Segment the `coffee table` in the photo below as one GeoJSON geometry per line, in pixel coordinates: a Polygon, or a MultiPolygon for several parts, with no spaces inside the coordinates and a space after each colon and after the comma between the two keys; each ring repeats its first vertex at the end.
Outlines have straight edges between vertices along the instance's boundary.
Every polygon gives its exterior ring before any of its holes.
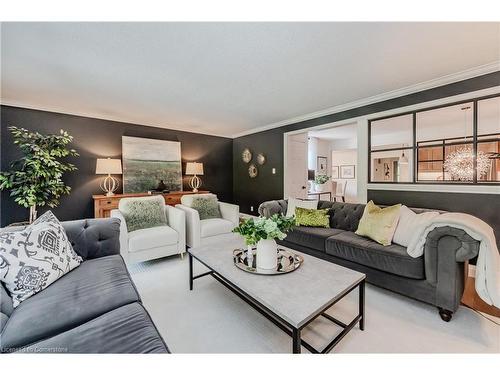
{"type": "MultiPolygon", "coordinates": [[[[365,307],[365,274],[298,252],[304,259],[303,264],[296,271],[281,275],[261,275],[245,272],[234,266],[232,250],[243,247],[243,242],[231,240],[214,245],[207,245],[189,249],[189,284],[192,291],[194,279],[210,275],[262,314],[277,326],[292,337],[292,353],[301,353],[301,345],[313,353],[328,353],[359,321],[359,328],[364,331],[365,307]],[[301,330],[321,315],[325,318],[344,329],[322,350],[318,350],[301,338],[301,330]],[[356,288],[359,289],[359,307],[357,316],[350,323],[345,323],[326,313],[328,309],[356,288]],[[207,267],[210,271],[196,275],[193,275],[193,258],[207,267]]],[[[296,252],[293,248],[288,251],[296,252]]]]}

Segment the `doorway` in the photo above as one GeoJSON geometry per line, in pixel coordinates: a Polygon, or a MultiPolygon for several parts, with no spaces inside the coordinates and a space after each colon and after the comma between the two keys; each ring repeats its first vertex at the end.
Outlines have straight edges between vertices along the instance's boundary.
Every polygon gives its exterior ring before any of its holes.
{"type": "Polygon", "coordinates": [[[285,163],[285,198],[292,197],[307,199],[333,200],[357,203],[362,200],[358,197],[358,156],[357,121],[338,125],[324,126],[320,129],[316,129],[285,135],[286,152],[285,163]],[[329,179],[323,185],[314,182],[320,182],[322,174],[329,179]]]}

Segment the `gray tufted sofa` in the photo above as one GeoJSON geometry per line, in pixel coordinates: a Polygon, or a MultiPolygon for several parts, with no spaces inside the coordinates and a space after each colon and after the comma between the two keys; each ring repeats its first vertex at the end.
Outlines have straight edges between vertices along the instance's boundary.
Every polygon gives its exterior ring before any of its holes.
{"type": "Polygon", "coordinates": [[[91,219],[87,220],[70,221],[62,223],[75,250],[84,260],[79,266],[40,292],[26,300],[13,310],[12,300],[4,286],[0,285],[0,352],[51,353],[63,352],[76,353],[169,353],[168,349],[143,305],[120,254],[119,234],[121,222],[117,219],[91,219]]]}
{"type": "MultiPolygon", "coordinates": [[[[395,244],[383,246],[369,239],[355,234],[365,206],[361,204],[340,203],[327,201],[319,201],[318,209],[330,208],[330,228],[295,227],[280,244],[364,273],[367,277],[367,281],[373,284],[433,305],[438,307],[441,318],[446,321],[450,320],[453,314],[458,308],[464,289],[464,262],[477,256],[480,244],[460,229],[448,227],[436,228],[427,237],[423,257],[413,258],[408,255],[405,247],[395,244]]],[[[276,213],[285,213],[287,209],[287,200],[276,200],[262,203],[259,208],[259,215],[268,217],[276,213]]],[[[428,211],[424,209],[412,209],[417,213],[428,211]]]]}

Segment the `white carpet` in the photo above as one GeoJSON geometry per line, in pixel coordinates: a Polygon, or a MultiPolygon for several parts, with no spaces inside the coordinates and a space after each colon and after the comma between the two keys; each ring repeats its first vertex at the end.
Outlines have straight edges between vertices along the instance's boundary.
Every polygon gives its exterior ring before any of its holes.
{"type": "MultiPolygon", "coordinates": [[[[179,256],[131,265],[130,271],[145,305],[172,353],[288,353],[292,350],[290,337],[210,276],[194,280],[194,291],[189,291],[187,255],[182,261],[179,256]]],[[[331,351],[342,353],[442,353],[446,352],[475,353],[500,352],[500,327],[477,313],[465,307],[460,307],[449,323],[443,322],[438,315],[437,308],[367,284],[366,293],[366,321],[365,332],[355,328],[331,351]]],[[[319,318],[303,331],[303,338],[318,349],[323,348],[334,336],[338,329],[324,318],[319,318]]],[[[353,292],[329,310],[330,314],[346,322],[350,321],[357,313],[357,292],[353,292]]],[[[195,261],[195,273],[207,271],[195,261]]],[[[301,352],[308,353],[303,347],[301,352]]]]}

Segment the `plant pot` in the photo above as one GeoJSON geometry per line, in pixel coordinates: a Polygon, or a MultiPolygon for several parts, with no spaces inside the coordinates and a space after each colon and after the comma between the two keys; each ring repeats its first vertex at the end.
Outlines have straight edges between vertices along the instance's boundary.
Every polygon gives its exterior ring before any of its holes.
{"type": "Polygon", "coordinates": [[[318,192],[323,192],[325,188],[325,184],[319,184],[315,183],[314,186],[315,191],[318,192]]]}
{"type": "Polygon", "coordinates": [[[277,268],[277,242],[273,239],[265,239],[267,240],[261,239],[257,244],[257,268],[269,270],[277,268]]]}

